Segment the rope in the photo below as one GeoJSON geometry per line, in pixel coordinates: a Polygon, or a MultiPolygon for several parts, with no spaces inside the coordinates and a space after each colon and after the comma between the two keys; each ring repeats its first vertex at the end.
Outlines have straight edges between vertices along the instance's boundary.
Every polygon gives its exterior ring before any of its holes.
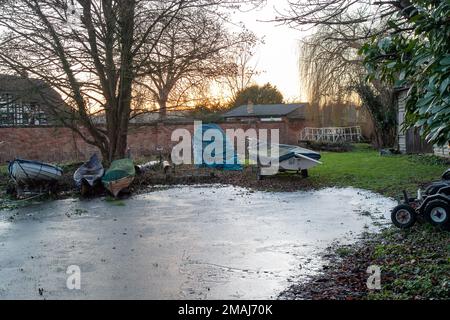
{"type": "Polygon", "coordinates": [[[25,171],[20,163],[20,160],[16,160],[18,159],[14,160],[14,162],[18,162],[17,163],[22,170],[25,174],[27,177],[27,178],[31,180],[31,179],[26,171],[25,171]]]}

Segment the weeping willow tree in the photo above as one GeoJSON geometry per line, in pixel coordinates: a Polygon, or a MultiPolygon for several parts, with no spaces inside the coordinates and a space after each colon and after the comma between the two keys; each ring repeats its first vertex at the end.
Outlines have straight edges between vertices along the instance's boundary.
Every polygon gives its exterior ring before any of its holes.
{"type": "MultiPolygon", "coordinates": [[[[306,93],[311,106],[310,115],[314,121],[324,125],[337,125],[329,121],[324,121],[320,115],[325,113],[327,109],[333,108],[335,109],[351,104],[359,104],[358,96],[355,93],[348,89],[356,78],[360,78],[364,71],[361,60],[357,54],[359,43],[348,42],[335,36],[333,28],[327,26],[325,27],[320,27],[313,35],[302,41],[300,51],[300,72],[304,89],[306,93]]],[[[342,32],[348,32],[348,30],[339,30],[342,32]]]]}
{"type": "MultiPolygon", "coordinates": [[[[396,122],[396,108],[393,91],[379,82],[368,83],[364,81],[367,74],[363,63],[363,59],[358,53],[368,37],[374,32],[374,26],[366,23],[338,24],[320,25],[311,36],[302,41],[300,51],[300,74],[304,89],[310,102],[309,117],[313,122],[322,126],[332,126],[347,125],[344,120],[347,116],[345,112],[350,107],[356,107],[369,114],[374,126],[374,131],[373,141],[378,147],[393,146],[395,142],[396,122]]],[[[342,21],[347,21],[349,17],[342,17],[342,21]]],[[[363,15],[362,11],[355,14],[363,15]]]]}

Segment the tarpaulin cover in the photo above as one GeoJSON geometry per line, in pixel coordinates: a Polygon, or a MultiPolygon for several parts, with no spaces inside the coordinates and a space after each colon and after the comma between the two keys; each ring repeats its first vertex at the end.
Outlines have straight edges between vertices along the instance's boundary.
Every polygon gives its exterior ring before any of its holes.
{"type": "Polygon", "coordinates": [[[93,154],[88,162],[85,163],[76,170],[74,174],[74,180],[77,187],[81,187],[82,181],[86,181],[92,187],[97,179],[98,180],[102,177],[104,173],[104,169],[101,162],[98,158],[97,154],[93,154]]]}
{"type": "Polygon", "coordinates": [[[109,182],[118,180],[124,178],[124,177],[133,176],[135,175],[135,168],[132,160],[127,158],[123,159],[116,160],[112,162],[110,167],[106,172],[102,179],[103,182],[109,182]]]}
{"type": "Polygon", "coordinates": [[[197,166],[215,168],[227,170],[242,170],[242,165],[238,163],[237,155],[230,141],[221,127],[215,124],[201,124],[203,125],[196,126],[193,139],[194,151],[194,159],[197,166]],[[215,136],[218,132],[221,137],[222,143],[220,148],[214,148],[211,153],[211,157],[216,157],[222,159],[221,161],[216,161],[219,163],[212,162],[211,159],[205,159],[204,154],[205,148],[212,148],[215,140],[215,136]],[[208,132],[214,136],[210,138],[203,135],[210,129],[216,130],[208,132]]]}

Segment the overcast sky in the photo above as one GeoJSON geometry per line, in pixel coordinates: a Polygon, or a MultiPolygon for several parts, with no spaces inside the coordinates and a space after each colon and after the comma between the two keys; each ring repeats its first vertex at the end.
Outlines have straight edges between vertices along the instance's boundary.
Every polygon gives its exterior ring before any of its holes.
{"type": "Polygon", "coordinates": [[[308,33],[292,29],[284,25],[280,26],[271,22],[262,22],[275,18],[277,15],[275,8],[279,11],[284,11],[287,7],[287,0],[267,0],[267,4],[264,7],[243,13],[237,13],[233,15],[233,20],[237,22],[242,21],[248,29],[252,31],[259,37],[264,38],[265,43],[259,46],[255,58],[258,67],[263,73],[255,79],[260,85],[269,82],[277,87],[283,94],[286,100],[304,100],[305,98],[301,91],[298,62],[299,40],[308,33]]]}

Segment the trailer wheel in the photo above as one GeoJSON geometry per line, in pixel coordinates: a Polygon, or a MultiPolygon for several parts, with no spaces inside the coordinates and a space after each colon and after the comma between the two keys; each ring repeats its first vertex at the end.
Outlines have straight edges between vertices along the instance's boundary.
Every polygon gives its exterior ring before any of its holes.
{"type": "Polygon", "coordinates": [[[448,202],[441,200],[437,199],[431,201],[426,205],[424,213],[427,220],[433,224],[433,225],[445,228],[449,228],[450,214],[450,207],[448,202]]]}
{"type": "Polygon", "coordinates": [[[263,180],[263,175],[261,173],[261,167],[258,166],[257,168],[257,172],[256,173],[257,179],[258,181],[263,180]]]}
{"type": "Polygon", "coordinates": [[[308,170],[306,169],[302,169],[301,172],[301,174],[303,178],[307,178],[308,176],[308,170]]]}
{"type": "Polygon", "coordinates": [[[417,215],[415,210],[410,206],[405,204],[402,204],[397,206],[392,210],[391,215],[391,219],[394,225],[399,228],[404,229],[412,227],[415,223],[417,219],[417,215]]]}

